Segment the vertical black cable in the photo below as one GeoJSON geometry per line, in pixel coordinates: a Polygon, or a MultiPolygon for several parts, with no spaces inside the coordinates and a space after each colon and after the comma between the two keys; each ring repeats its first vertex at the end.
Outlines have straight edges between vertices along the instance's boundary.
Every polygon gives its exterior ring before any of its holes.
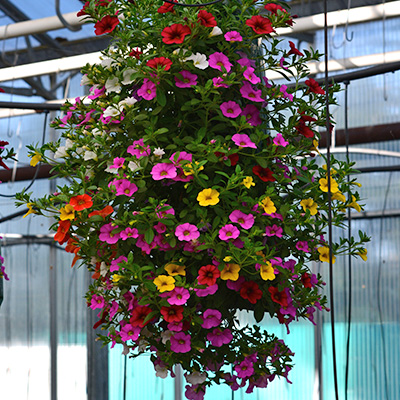
{"type": "MultiPolygon", "coordinates": [[[[349,366],[350,345],[351,325],[352,299],[352,257],[349,253],[348,260],[348,303],[347,326],[346,351],[345,374],[345,400],[349,399],[348,398],[348,388],[349,366]]],[[[349,81],[344,81],[345,89],[344,94],[345,98],[344,113],[345,114],[344,123],[345,144],[346,148],[346,160],[349,164],[350,160],[349,153],[349,144],[348,121],[348,89],[349,81]]],[[[351,217],[350,206],[347,210],[348,224],[348,240],[350,241],[352,235],[351,226],[351,217]]],[[[349,185],[350,182],[350,176],[347,176],[347,181],[349,185]]],[[[348,193],[348,200],[350,200],[351,193],[348,193]]]]}
{"type": "Polygon", "coordinates": [[[329,253],[329,270],[330,292],[331,320],[332,347],[333,369],[335,393],[335,399],[339,400],[337,374],[336,356],[335,335],[335,318],[334,295],[333,272],[332,236],[332,214],[331,191],[331,169],[330,160],[331,130],[329,107],[329,89],[328,66],[328,35],[327,12],[327,0],[324,0],[324,31],[325,75],[325,85],[326,101],[325,105],[326,109],[326,127],[327,149],[327,166],[328,200],[328,231],[329,239],[328,237],[329,253]]]}
{"type": "Polygon", "coordinates": [[[124,368],[123,385],[123,400],[126,400],[126,395],[127,377],[127,355],[124,355],[124,368]]]}

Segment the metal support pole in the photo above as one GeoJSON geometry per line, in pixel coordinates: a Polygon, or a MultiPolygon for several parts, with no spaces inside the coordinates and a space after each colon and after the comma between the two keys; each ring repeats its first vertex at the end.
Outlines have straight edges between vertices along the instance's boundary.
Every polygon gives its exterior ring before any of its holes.
{"type": "Polygon", "coordinates": [[[176,366],[175,364],[175,375],[176,375],[174,379],[174,393],[175,395],[174,400],[182,400],[182,371],[181,366],[177,364],[176,366]]]}

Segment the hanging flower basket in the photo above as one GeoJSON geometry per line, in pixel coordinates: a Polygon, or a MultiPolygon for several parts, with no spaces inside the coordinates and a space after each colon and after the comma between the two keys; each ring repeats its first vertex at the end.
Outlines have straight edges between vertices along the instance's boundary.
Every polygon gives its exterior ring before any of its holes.
{"type": "MultiPolygon", "coordinates": [[[[292,42],[287,45],[275,36],[276,29],[294,24],[288,12],[278,4],[251,0],[220,2],[204,7],[186,7],[156,0],[88,1],[79,14],[94,22],[96,35],[109,34],[115,39],[98,64],[85,66],[82,84],[90,85],[90,95],[64,105],[65,115],[52,123],[63,132],[61,139],[37,149],[30,147],[32,159],[53,165],[56,175],[69,181],[55,193],[34,201],[27,193],[19,194],[19,201],[27,203],[29,212],[54,217],[55,240],[76,256],[73,263],[82,263],[93,272],[93,282],[87,293],[88,306],[99,312],[98,326],[102,326],[106,333],[102,338],[105,343],[122,343],[131,356],[149,352],[158,376],[165,377],[177,363],[182,366],[187,381],[186,394],[187,399],[202,399],[208,385],[227,383],[233,391],[245,385],[250,393],[254,387],[265,387],[277,376],[286,377],[292,366],[292,353],[282,340],[256,326],[241,326],[238,311],[248,311],[259,323],[266,314],[288,327],[291,322],[303,318],[313,321],[315,310],[326,308],[326,299],[318,292],[324,282],[309,270],[310,261],[330,261],[330,248],[325,238],[330,197],[333,224],[342,227],[348,207],[359,208],[356,181],[347,177],[353,172],[352,164],[331,160],[330,178],[325,167],[317,163],[319,128],[325,126],[325,89],[307,75],[306,62],[319,59],[313,50],[298,50],[292,42]],[[282,76],[306,82],[290,88],[270,81],[264,75],[270,71],[278,71],[282,76]]],[[[362,233],[359,241],[342,239],[331,246],[333,263],[337,254],[365,255],[364,243],[368,240],[362,233]]],[[[329,88],[329,102],[333,103],[337,84],[329,88]]]]}

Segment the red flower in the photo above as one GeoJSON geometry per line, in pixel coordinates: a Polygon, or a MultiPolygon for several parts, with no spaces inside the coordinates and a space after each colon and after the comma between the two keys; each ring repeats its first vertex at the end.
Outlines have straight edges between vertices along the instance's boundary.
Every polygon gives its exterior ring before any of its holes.
{"type": "Polygon", "coordinates": [[[262,181],[267,182],[272,182],[276,180],[272,175],[273,175],[273,171],[268,168],[262,168],[261,166],[257,165],[258,166],[254,166],[252,170],[254,174],[258,176],[262,181]]]}
{"type": "Polygon", "coordinates": [[[297,49],[292,41],[289,41],[290,49],[291,50],[287,53],[287,57],[288,56],[293,54],[294,55],[304,56],[304,54],[297,49]]]}
{"type": "Polygon", "coordinates": [[[300,134],[307,138],[313,138],[314,136],[314,132],[307,126],[306,125],[304,120],[300,119],[299,123],[295,126],[295,128],[298,132],[300,134]]]}
{"type": "Polygon", "coordinates": [[[325,92],[320,86],[316,80],[315,82],[315,80],[311,78],[307,80],[306,79],[305,84],[309,87],[309,91],[318,94],[325,94],[325,92]]]}
{"type": "Polygon", "coordinates": [[[243,282],[240,292],[241,297],[250,301],[250,303],[255,304],[262,296],[262,292],[259,288],[258,284],[256,282],[252,281],[243,282]]]}
{"type": "Polygon", "coordinates": [[[214,16],[210,13],[205,10],[200,10],[198,14],[198,22],[202,25],[206,27],[213,27],[217,26],[217,23],[214,16]]]}
{"type": "Polygon", "coordinates": [[[144,322],[145,319],[152,311],[149,307],[145,306],[136,306],[132,312],[132,315],[129,321],[132,326],[135,327],[140,327],[142,328],[150,322],[150,320],[146,322],[144,322]]]}
{"type": "Polygon", "coordinates": [[[55,241],[59,242],[60,245],[66,242],[69,238],[69,232],[68,234],[71,224],[72,223],[68,220],[64,220],[66,221],[61,221],[59,222],[59,226],[55,235],[54,238],[55,241]]]}
{"type": "Polygon", "coordinates": [[[163,38],[162,41],[167,44],[180,44],[184,42],[185,36],[190,34],[191,33],[191,29],[186,25],[178,24],[174,24],[165,28],[164,28],[161,34],[163,38]]]}
{"type": "Polygon", "coordinates": [[[85,10],[88,8],[90,2],[88,1],[86,1],[82,8],[77,14],[78,17],[81,16],[87,15],[89,13],[85,10]]]}
{"type": "MultiPolygon", "coordinates": [[[[164,4],[158,8],[157,12],[162,14],[165,13],[171,12],[172,14],[174,11],[174,5],[170,3],[164,2],[164,4]]],[[[174,2],[178,2],[176,1],[174,0],[174,2]]]]}
{"type": "Polygon", "coordinates": [[[93,205],[93,202],[91,196],[84,194],[85,195],[80,195],[72,197],[70,200],[69,204],[73,207],[75,211],[80,211],[89,208],[93,205]]]}
{"type": "Polygon", "coordinates": [[[88,215],[88,219],[89,218],[93,216],[99,215],[104,218],[109,215],[114,211],[112,206],[108,205],[107,206],[102,209],[103,210],[97,210],[92,212],[88,215]]]}
{"type": "Polygon", "coordinates": [[[282,6],[275,4],[268,4],[264,6],[265,9],[276,15],[278,10],[279,10],[285,13],[287,12],[282,6]]]}
{"type": "Polygon", "coordinates": [[[288,298],[287,294],[285,290],[280,291],[275,287],[271,287],[267,289],[270,292],[272,300],[277,303],[281,305],[283,307],[287,307],[288,305],[288,298]]]}
{"type": "Polygon", "coordinates": [[[307,273],[303,273],[301,277],[301,280],[305,288],[312,288],[311,279],[310,275],[307,273]]]}
{"type": "Polygon", "coordinates": [[[170,68],[172,64],[172,62],[170,59],[163,57],[158,57],[153,59],[152,59],[147,62],[146,65],[152,68],[157,69],[159,66],[164,68],[165,71],[168,71],[170,68]]]}
{"type": "Polygon", "coordinates": [[[132,49],[130,53],[128,54],[131,56],[137,58],[135,59],[140,59],[140,55],[144,53],[138,49],[132,49]]]}
{"type": "Polygon", "coordinates": [[[163,306],[160,311],[163,316],[165,321],[172,323],[173,322],[180,322],[183,318],[183,307],[181,306],[173,305],[168,307],[164,306],[163,306]]]}
{"type": "Polygon", "coordinates": [[[220,275],[220,271],[213,265],[205,265],[207,266],[202,266],[199,270],[197,279],[199,283],[199,284],[204,285],[211,286],[215,284],[218,277],[219,279],[220,275]]]}
{"type": "Polygon", "coordinates": [[[117,16],[105,15],[101,20],[96,22],[94,26],[95,28],[95,34],[98,35],[102,35],[106,33],[112,32],[119,23],[120,22],[117,16]]]}
{"type": "Polygon", "coordinates": [[[252,28],[254,32],[261,35],[262,34],[268,34],[272,32],[274,32],[274,30],[269,19],[261,16],[260,15],[256,15],[246,21],[246,25],[247,25],[252,28]]]}
{"type": "Polygon", "coordinates": [[[228,157],[231,162],[231,166],[235,166],[238,163],[239,159],[239,155],[236,153],[229,155],[228,157]]]}
{"type": "Polygon", "coordinates": [[[0,88],[0,91],[1,93],[5,93],[5,90],[2,88],[0,88]]]}

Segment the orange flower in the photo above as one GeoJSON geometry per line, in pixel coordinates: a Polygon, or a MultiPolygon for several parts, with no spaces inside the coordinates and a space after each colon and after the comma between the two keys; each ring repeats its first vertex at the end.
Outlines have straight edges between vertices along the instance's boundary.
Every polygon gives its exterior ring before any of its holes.
{"type": "Polygon", "coordinates": [[[54,238],[55,241],[59,242],[59,244],[62,244],[69,239],[69,232],[68,234],[71,224],[72,223],[68,220],[63,220],[65,221],[59,221],[59,226],[55,235],[54,238]]]}
{"type": "Polygon", "coordinates": [[[86,194],[85,194],[83,195],[78,195],[71,198],[69,204],[73,207],[75,211],[80,211],[89,208],[93,205],[92,197],[86,194]]]}
{"type": "Polygon", "coordinates": [[[96,215],[99,215],[104,218],[109,215],[114,211],[112,206],[108,205],[106,207],[101,210],[97,210],[92,212],[88,215],[89,218],[96,215]]]}

